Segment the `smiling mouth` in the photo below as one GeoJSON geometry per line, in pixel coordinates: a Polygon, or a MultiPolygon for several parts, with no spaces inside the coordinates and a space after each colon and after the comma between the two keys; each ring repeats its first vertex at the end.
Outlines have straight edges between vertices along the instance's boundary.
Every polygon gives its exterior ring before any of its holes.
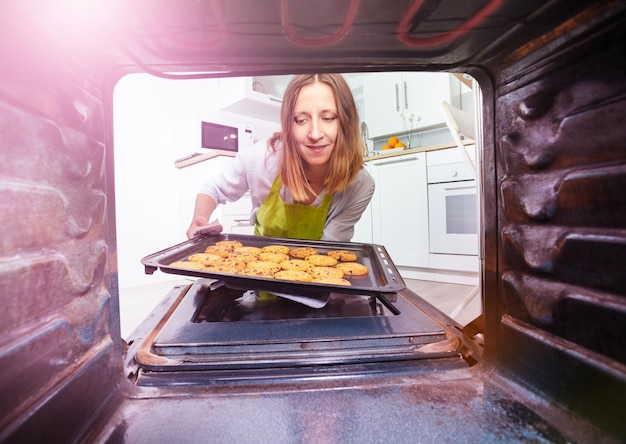
{"type": "Polygon", "coordinates": [[[307,145],[307,148],[314,151],[320,151],[324,150],[327,146],[328,145],[307,145]]]}

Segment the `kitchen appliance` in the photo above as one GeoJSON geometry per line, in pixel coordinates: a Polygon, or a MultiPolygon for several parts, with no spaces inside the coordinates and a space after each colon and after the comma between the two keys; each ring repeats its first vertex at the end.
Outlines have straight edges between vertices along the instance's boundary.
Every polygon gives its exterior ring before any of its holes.
{"type": "Polygon", "coordinates": [[[253,137],[252,128],[247,126],[237,127],[215,122],[201,121],[201,147],[205,149],[226,151],[233,152],[237,152],[245,149],[252,145],[253,137]]]}
{"type": "Polygon", "coordinates": [[[464,5],[452,0],[433,2],[327,2],[327,9],[314,2],[276,2],[274,9],[259,1],[216,2],[132,2],[74,2],[74,8],[31,7],[31,1],[4,1],[0,13],[0,135],[2,150],[2,255],[0,266],[2,295],[0,359],[0,441],[5,442],[305,442],[625,442],[624,404],[626,396],[625,302],[626,212],[625,124],[626,1],[485,1],[464,5]],[[483,94],[479,181],[482,229],[481,298],[486,302],[481,335],[460,326],[406,289],[394,293],[416,301],[415,308],[485,349],[472,366],[463,351],[450,372],[452,357],[357,364],[298,367],[300,374],[269,374],[259,368],[226,370],[198,384],[200,371],[172,372],[171,384],[151,387],[135,383],[151,371],[132,366],[137,349],[166,322],[185,288],[153,293],[159,304],[127,341],[120,337],[116,211],[113,101],[116,79],[139,70],[167,78],[317,71],[321,68],[352,71],[362,67],[370,71],[414,69],[470,73],[480,83],[483,94]]]}
{"type": "Polygon", "coordinates": [[[476,181],[467,163],[463,161],[449,163],[457,152],[456,149],[445,152],[433,152],[427,154],[427,160],[429,224],[429,242],[431,254],[469,255],[476,256],[478,252],[478,213],[476,181]]]}
{"type": "Polygon", "coordinates": [[[216,120],[212,119],[212,121],[201,121],[199,135],[199,139],[197,143],[199,150],[191,154],[175,160],[175,167],[180,169],[218,156],[233,157],[240,151],[248,148],[254,143],[252,127],[245,125],[237,125],[223,121],[222,119],[216,120]]]}

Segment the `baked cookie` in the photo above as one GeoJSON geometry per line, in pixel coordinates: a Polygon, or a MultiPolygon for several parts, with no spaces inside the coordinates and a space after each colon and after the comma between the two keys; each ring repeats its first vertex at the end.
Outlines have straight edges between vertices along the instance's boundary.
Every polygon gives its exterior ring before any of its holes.
{"type": "Polygon", "coordinates": [[[252,246],[244,246],[236,248],[232,251],[242,253],[253,254],[257,255],[261,252],[261,248],[252,246]]]}
{"type": "Polygon", "coordinates": [[[342,278],[332,277],[322,277],[318,278],[313,278],[311,282],[314,283],[319,283],[326,284],[337,285],[352,286],[351,282],[346,279],[342,278]]]}
{"type": "Polygon", "coordinates": [[[346,250],[335,250],[327,252],[327,255],[336,259],[339,261],[344,262],[353,262],[357,260],[357,255],[353,252],[346,250]]]}
{"type": "Polygon", "coordinates": [[[280,262],[280,267],[284,270],[296,270],[303,271],[307,272],[312,266],[305,260],[301,259],[290,259],[280,262]]]}
{"type": "Polygon", "coordinates": [[[264,261],[256,260],[247,263],[246,269],[250,270],[255,271],[263,270],[268,271],[268,270],[274,273],[282,269],[281,268],[280,265],[274,262],[268,261],[264,261]]]}
{"type": "Polygon", "coordinates": [[[312,267],[308,272],[315,278],[343,278],[344,274],[341,270],[335,267],[326,267],[322,266],[320,267],[312,267]]]}
{"type": "Polygon", "coordinates": [[[233,260],[242,261],[246,263],[258,259],[258,256],[254,254],[247,253],[243,253],[235,252],[234,251],[230,253],[226,259],[233,260]]]}
{"type": "Polygon", "coordinates": [[[262,252],[276,253],[289,254],[290,250],[291,250],[290,247],[283,245],[269,245],[262,247],[262,252]]]}
{"type": "Polygon", "coordinates": [[[206,248],[204,252],[205,253],[214,254],[222,257],[223,258],[227,258],[231,251],[229,248],[225,246],[212,245],[207,247],[206,248]]]}
{"type": "Polygon", "coordinates": [[[308,273],[304,271],[298,270],[282,270],[275,273],[274,276],[275,279],[280,279],[285,280],[296,281],[309,282],[313,280],[312,276],[308,273]]]}
{"type": "Polygon", "coordinates": [[[196,253],[189,256],[187,260],[191,262],[197,262],[202,264],[206,266],[215,265],[223,260],[222,256],[214,254],[208,253],[196,253]]]}
{"type": "Polygon", "coordinates": [[[286,260],[290,260],[288,255],[283,253],[273,252],[261,251],[258,256],[258,259],[264,261],[269,261],[279,263],[286,260]]]}
{"type": "Polygon", "coordinates": [[[182,268],[200,270],[205,270],[205,266],[198,262],[182,261],[176,261],[168,265],[171,267],[182,268]]]}
{"type": "Polygon", "coordinates": [[[213,266],[209,266],[204,268],[205,271],[212,272],[222,273],[233,274],[237,274],[238,272],[237,268],[227,265],[215,265],[213,266]]]}
{"type": "Polygon", "coordinates": [[[240,241],[234,240],[221,240],[223,241],[218,241],[214,244],[217,246],[222,246],[227,248],[231,251],[232,251],[236,248],[242,247],[243,245],[240,241]]]}
{"type": "Polygon", "coordinates": [[[238,271],[241,270],[245,269],[247,267],[247,263],[242,260],[233,259],[229,258],[225,258],[227,259],[223,259],[222,263],[216,265],[218,266],[231,267],[238,271]]]}
{"type": "Polygon", "coordinates": [[[318,253],[318,252],[315,248],[311,247],[298,247],[290,250],[289,255],[297,259],[304,259],[307,257],[318,253]]]}
{"type": "Polygon", "coordinates": [[[274,273],[272,270],[254,269],[244,268],[246,269],[240,270],[239,270],[237,274],[241,275],[257,277],[261,277],[272,278],[274,277],[274,273]]]}
{"type": "Polygon", "coordinates": [[[345,275],[350,276],[361,276],[369,274],[369,269],[364,265],[357,262],[341,262],[336,265],[336,268],[340,269],[345,275]]]}
{"type": "Polygon", "coordinates": [[[326,255],[318,254],[307,256],[305,260],[314,266],[322,266],[331,267],[336,265],[338,261],[334,258],[326,255]]]}

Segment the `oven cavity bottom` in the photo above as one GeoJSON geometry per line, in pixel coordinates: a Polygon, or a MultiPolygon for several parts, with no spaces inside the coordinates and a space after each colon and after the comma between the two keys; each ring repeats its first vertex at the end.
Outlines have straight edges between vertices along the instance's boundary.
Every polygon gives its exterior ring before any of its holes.
{"type": "Polygon", "coordinates": [[[137,384],[155,385],[160,380],[171,382],[172,378],[181,378],[188,383],[195,375],[204,380],[225,371],[233,378],[237,370],[246,373],[320,366],[340,366],[398,361],[411,361],[458,356],[461,342],[449,329],[426,314],[399,292],[380,296],[331,293],[304,296],[322,301],[320,307],[294,300],[287,295],[277,295],[249,289],[230,288],[222,282],[209,279],[199,279],[189,288],[184,289],[154,329],[143,340],[134,358],[138,371],[137,384]]]}

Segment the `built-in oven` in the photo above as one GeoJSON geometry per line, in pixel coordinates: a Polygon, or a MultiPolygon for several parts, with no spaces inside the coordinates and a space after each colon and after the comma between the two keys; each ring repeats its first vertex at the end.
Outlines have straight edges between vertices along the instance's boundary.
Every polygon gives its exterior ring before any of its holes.
{"type": "Polygon", "coordinates": [[[476,256],[478,252],[478,209],[476,181],[471,170],[465,161],[449,162],[458,159],[456,149],[439,152],[429,153],[427,170],[428,178],[429,236],[430,254],[467,255],[476,256]]]}

